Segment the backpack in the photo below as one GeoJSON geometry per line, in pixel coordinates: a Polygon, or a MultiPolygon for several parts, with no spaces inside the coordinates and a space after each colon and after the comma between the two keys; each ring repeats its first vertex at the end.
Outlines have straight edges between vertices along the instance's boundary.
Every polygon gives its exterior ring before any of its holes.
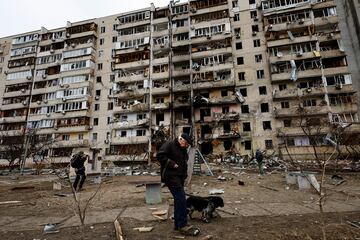
{"type": "Polygon", "coordinates": [[[77,154],[76,154],[71,158],[70,163],[71,167],[76,168],[80,168],[81,166],[81,156],[80,156],[77,154]]]}

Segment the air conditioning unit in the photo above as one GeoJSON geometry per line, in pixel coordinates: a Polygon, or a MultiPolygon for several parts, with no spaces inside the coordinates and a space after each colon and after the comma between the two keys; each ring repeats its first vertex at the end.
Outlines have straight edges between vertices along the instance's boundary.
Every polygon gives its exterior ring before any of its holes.
{"type": "Polygon", "coordinates": [[[302,51],[298,51],[296,54],[297,57],[301,57],[303,54],[303,52],[302,51]]]}
{"type": "Polygon", "coordinates": [[[256,36],[257,35],[257,31],[253,31],[252,34],[252,36],[256,36]]]}
{"type": "Polygon", "coordinates": [[[27,80],[31,80],[33,78],[31,76],[27,76],[26,78],[27,80]]]}
{"type": "Polygon", "coordinates": [[[41,101],[37,101],[37,104],[40,105],[41,103],[41,101]]]}
{"type": "Polygon", "coordinates": [[[43,74],[42,77],[44,79],[48,78],[47,77],[47,74],[43,74]]]}
{"type": "Polygon", "coordinates": [[[46,116],[49,117],[52,115],[50,113],[46,113],[46,116]]]}
{"type": "Polygon", "coordinates": [[[93,128],[92,124],[91,126],[90,124],[88,127],[88,130],[92,130],[93,128]]]}
{"type": "Polygon", "coordinates": [[[21,92],[24,93],[26,92],[26,89],[21,89],[21,92]]]}
{"type": "Polygon", "coordinates": [[[66,83],[65,88],[69,88],[70,86],[71,85],[67,84],[66,83]]]}
{"type": "Polygon", "coordinates": [[[268,31],[271,31],[273,27],[273,25],[271,23],[268,27],[268,31]]]}
{"type": "Polygon", "coordinates": [[[312,90],[311,88],[307,88],[306,90],[308,94],[309,93],[313,91],[312,90]]]}
{"type": "Polygon", "coordinates": [[[50,49],[50,53],[52,54],[56,51],[54,49],[50,49]]]}
{"type": "Polygon", "coordinates": [[[25,100],[23,101],[22,102],[23,105],[27,105],[27,101],[25,100]]]}

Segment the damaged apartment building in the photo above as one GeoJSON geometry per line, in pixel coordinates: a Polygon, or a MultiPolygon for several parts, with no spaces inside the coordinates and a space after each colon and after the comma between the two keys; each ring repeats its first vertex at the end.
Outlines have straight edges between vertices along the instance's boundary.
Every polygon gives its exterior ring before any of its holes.
{"type": "Polygon", "coordinates": [[[306,113],[318,119],[324,117],[331,122],[348,123],[358,123],[356,92],[352,87],[352,76],[347,66],[346,51],[342,43],[335,1],[294,0],[244,1],[222,0],[191,0],[187,2],[170,2],[168,6],[160,7],[151,6],[130,12],[68,24],[63,28],[49,30],[45,28],[41,30],[0,39],[0,84],[1,98],[0,125],[1,139],[0,153],[2,159],[6,159],[9,149],[8,145],[25,145],[29,129],[35,129],[37,139],[54,139],[50,146],[41,152],[42,157],[48,158],[55,162],[67,162],[72,154],[80,150],[89,153],[93,171],[99,169],[102,161],[149,161],[163,141],[184,132],[191,134],[196,147],[204,154],[225,155],[228,151],[251,157],[256,148],[281,153],[285,141],[294,155],[305,156],[310,153],[310,140],[294,123],[299,116],[297,107],[306,108],[306,113]],[[285,139],[278,130],[287,135],[285,139]]]}

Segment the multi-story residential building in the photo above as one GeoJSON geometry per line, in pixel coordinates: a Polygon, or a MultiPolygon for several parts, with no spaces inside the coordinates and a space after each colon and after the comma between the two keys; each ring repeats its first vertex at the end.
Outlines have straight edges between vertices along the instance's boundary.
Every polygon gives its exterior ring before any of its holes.
{"type": "MultiPolygon", "coordinates": [[[[312,152],[310,138],[294,123],[300,118],[326,119],[330,122],[359,123],[351,74],[349,70],[338,23],[335,1],[286,0],[250,1],[218,0],[191,0],[185,3],[170,2],[168,6],[158,8],[154,6],[125,13],[73,23],[68,22],[66,27],[52,30],[45,29],[0,39],[0,86],[1,98],[0,129],[2,136],[1,157],[6,159],[10,144],[25,146],[28,142],[25,136],[29,129],[35,129],[39,139],[56,139],[42,154],[57,162],[67,162],[71,154],[80,150],[90,153],[93,169],[98,169],[102,160],[121,161],[150,161],[162,141],[186,131],[193,136],[195,144],[203,154],[225,155],[228,151],[251,157],[256,148],[265,149],[284,154],[284,142],[293,156],[306,157],[312,152]],[[299,113],[299,108],[307,110],[299,113]]],[[[320,135],[324,138],[328,131],[324,128],[320,135]]],[[[354,132],[354,124],[347,130],[354,132]]]]}

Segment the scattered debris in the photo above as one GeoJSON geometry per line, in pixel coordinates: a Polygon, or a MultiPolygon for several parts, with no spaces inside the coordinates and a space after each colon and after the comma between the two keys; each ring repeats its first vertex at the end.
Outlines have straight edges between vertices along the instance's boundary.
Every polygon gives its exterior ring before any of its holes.
{"type": "Polygon", "coordinates": [[[244,184],[246,183],[240,180],[238,180],[238,184],[242,186],[246,185],[244,184]]]}
{"type": "Polygon", "coordinates": [[[11,204],[21,203],[21,201],[3,201],[5,202],[0,202],[0,205],[11,204]]]}
{"type": "Polygon", "coordinates": [[[236,215],[236,213],[232,212],[222,209],[219,209],[218,207],[217,211],[218,211],[232,215],[236,215]]]}
{"type": "Polygon", "coordinates": [[[55,196],[64,197],[68,197],[72,195],[71,193],[54,193],[55,196]]]}
{"type": "Polygon", "coordinates": [[[53,185],[53,190],[61,190],[62,188],[61,183],[57,182],[54,182],[53,185]]]}
{"type": "Polygon", "coordinates": [[[185,236],[174,236],[175,239],[185,239],[185,236]]]}
{"type": "Polygon", "coordinates": [[[48,234],[57,233],[61,231],[57,230],[57,225],[55,224],[46,224],[44,227],[44,234],[48,234]]]}
{"type": "Polygon", "coordinates": [[[204,237],[200,240],[210,240],[214,237],[212,235],[208,235],[204,237]]]}
{"type": "Polygon", "coordinates": [[[274,191],[280,191],[277,189],[273,188],[262,185],[259,185],[260,187],[274,191]]]}
{"type": "Polygon", "coordinates": [[[32,186],[22,186],[20,187],[15,187],[11,188],[12,191],[17,190],[24,190],[33,189],[36,187],[32,186]]]}
{"type": "Polygon", "coordinates": [[[342,177],[338,175],[334,174],[334,176],[333,174],[331,178],[334,180],[343,180],[343,177],[342,177]]]}
{"type": "Polygon", "coordinates": [[[354,227],[359,228],[360,230],[360,221],[347,221],[347,223],[354,227]]]}
{"type": "Polygon", "coordinates": [[[124,240],[123,234],[119,221],[117,219],[114,221],[114,225],[116,233],[117,240],[124,240]]]}
{"type": "Polygon", "coordinates": [[[153,227],[140,227],[136,228],[133,228],[133,230],[138,230],[140,232],[149,232],[153,230],[153,227]]]}
{"type": "Polygon", "coordinates": [[[224,189],[210,189],[209,192],[210,195],[224,194],[224,189]]]}

